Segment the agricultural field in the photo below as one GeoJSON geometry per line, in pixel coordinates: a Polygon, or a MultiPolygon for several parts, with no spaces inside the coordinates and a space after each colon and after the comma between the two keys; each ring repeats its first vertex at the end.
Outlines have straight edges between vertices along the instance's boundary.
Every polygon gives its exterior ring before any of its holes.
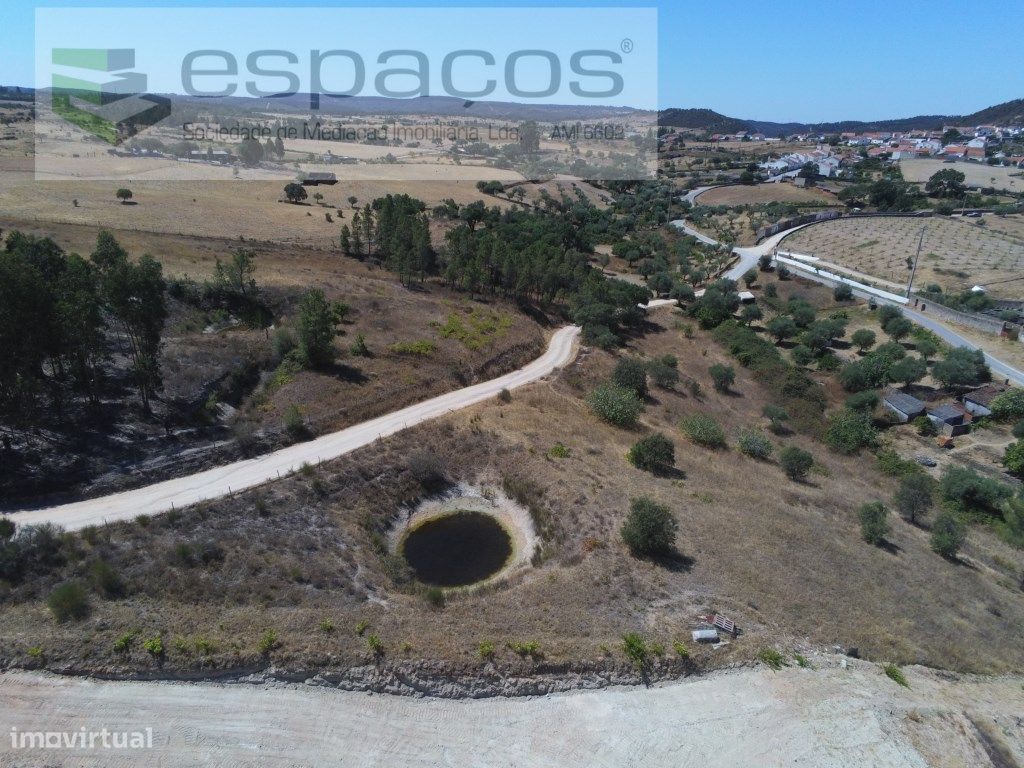
{"type": "Polygon", "coordinates": [[[753,205],[774,202],[787,202],[828,206],[840,205],[836,197],[816,188],[799,188],[792,184],[782,183],[772,183],[756,185],[737,185],[722,187],[710,190],[697,197],[697,204],[709,206],[728,205],[753,205]]]}
{"type": "Polygon", "coordinates": [[[968,186],[981,188],[988,187],[1017,193],[1024,192],[1024,170],[1012,167],[994,167],[974,162],[958,162],[950,164],[938,159],[921,158],[900,161],[899,166],[907,182],[926,183],[930,177],[940,170],[952,168],[965,174],[965,182],[968,186]]]}
{"type": "MultiPolygon", "coordinates": [[[[824,261],[898,284],[905,282],[909,275],[907,260],[914,257],[922,227],[925,234],[915,283],[919,286],[936,282],[948,293],[1024,274],[1024,245],[1018,237],[1002,236],[1000,228],[1007,233],[1019,226],[1020,217],[1010,216],[1004,220],[992,217],[969,219],[938,217],[919,219],[901,217],[846,219],[821,223],[798,231],[784,240],[779,248],[820,257],[824,261]]],[[[990,292],[995,297],[1013,298],[1021,296],[1021,283],[992,284],[990,292]]]]}

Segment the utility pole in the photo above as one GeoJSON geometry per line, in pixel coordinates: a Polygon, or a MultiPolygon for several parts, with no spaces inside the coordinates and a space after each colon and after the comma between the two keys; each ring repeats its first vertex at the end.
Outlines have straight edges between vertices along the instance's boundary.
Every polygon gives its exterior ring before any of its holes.
{"type": "Polygon", "coordinates": [[[923,243],[923,238],[926,231],[926,226],[923,226],[920,233],[918,246],[907,288],[907,299],[909,300],[911,294],[913,282],[915,277],[918,264],[923,243]]]}

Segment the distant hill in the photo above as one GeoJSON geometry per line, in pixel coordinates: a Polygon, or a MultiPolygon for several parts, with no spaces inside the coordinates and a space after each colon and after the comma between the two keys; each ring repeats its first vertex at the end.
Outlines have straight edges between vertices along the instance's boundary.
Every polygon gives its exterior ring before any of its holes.
{"type": "Polygon", "coordinates": [[[665,109],[658,114],[660,125],[697,130],[705,130],[711,133],[736,133],[743,131],[763,133],[768,136],[783,136],[795,133],[834,133],[868,131],[939,130],[944,125],[1024,125],[1024,99],[1018,99],[981,110],[969,115],[925,115],[907,118],[875,121],[861,121],[853,120],[825,123],[772,122],[731,118],[707,109],[665,109]]]}

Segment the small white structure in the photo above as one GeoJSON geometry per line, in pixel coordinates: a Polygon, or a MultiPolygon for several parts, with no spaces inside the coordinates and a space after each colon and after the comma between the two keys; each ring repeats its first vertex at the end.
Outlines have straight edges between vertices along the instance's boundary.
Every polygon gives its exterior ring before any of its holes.
{"type": "Polygon", "coordinates": [[[692,631],[692,638],[693,642],[702,643],[715,643],[719,641],[719,635],[717,630],[713,628],[709,628],[707,629],[698,629],[692,631]]]}

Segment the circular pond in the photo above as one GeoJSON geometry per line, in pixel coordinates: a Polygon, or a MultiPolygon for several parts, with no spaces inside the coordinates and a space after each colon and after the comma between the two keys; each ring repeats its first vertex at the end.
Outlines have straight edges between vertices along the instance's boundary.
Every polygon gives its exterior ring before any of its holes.
{"type": "Polygon", "coordinates": [[[464,586],[484,580],[501,570],[513,555],[513,543],[510,534],[494,516],[478,511],[458,509],[442,515],[429,518],[409,529],[401,543],[401,553],[420,581],[429,585],[444,587],[464,586]]]}

